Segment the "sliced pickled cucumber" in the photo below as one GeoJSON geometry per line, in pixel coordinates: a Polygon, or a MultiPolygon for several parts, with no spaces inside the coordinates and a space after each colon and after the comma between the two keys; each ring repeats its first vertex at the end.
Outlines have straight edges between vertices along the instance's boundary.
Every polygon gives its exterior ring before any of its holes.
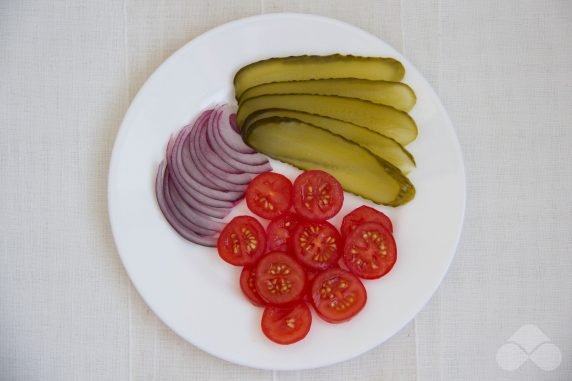
{"type": "Polygon", "coordinates": [[[398,206],[404,204],[413,199],[415,192],[414,186],[400,170],[391,164],[375,155],[370,151],[340,136],[320,128],[294,120],[276,117],[260,120],[251,125],[246,136],[246,142],[253,148],[273,158],[290,164],[304,170],[317,169],[326,171],[338,179],[346,191],[359,195],[376,203],[393,206],[398,206]]]}
{"type": "Polygon", "coordinates": [[[417,137],[417,127],[413,119],[406,113],[389,106],[377,104],[367,101],[351,98],[336,96],[297,94],[286,94],[284,95],[265,95],[251,98],[243,102],[238,109],[237,118],[238,127],[242,128],[247,117],[257,111],[276,108],[310,113],[341,120],[361,126],[389,137],[404,145],[408,144],[417,137]]]}
{"type": "Polygon", "coordinates": [[[358,56],[334,54],[325,56],[296,56],[267,59],[250,64],[244,67],[237,72],[234,78],[235,91],[237,99],[249,88],[265,83],[287,81],[330,78],[356,78],[374,80],[401,81],[405,73],[402,63],[392,58],[372,57],[362,57],[358,56]]]}
{"type": "MultiPolygon", "coordinates": [[[[245,123],[245,130],[260,120],[274,117],[278,117],[291,119],[330,131],[360,145],[385,160],[392,164],[405,174],[411,172],[415,167],[415,162],[413,156],[402,146],[394,140],[385,136],[362,127],[335,119],[302,112],[276,109],[270,109],[257,112],[251,115],[245,123]]],[[[249,132],[243,131],[246,135],[249,132]]]]}
{"type": "Polygon", "coordinates": [[[411,110],[416,102],[416,96],[413,90],[407,85],[400,82],[382,81],[378,81],[350,78],[335,78],[331,79],[323,79],[299,81],[277,82],[263,84],[247,89],[239,99],[239,104],[250,98],[262,95],[275,94],[306,94],[335,95],[366,100],[375,103],[384,104],[406,112],[411,110]]]}

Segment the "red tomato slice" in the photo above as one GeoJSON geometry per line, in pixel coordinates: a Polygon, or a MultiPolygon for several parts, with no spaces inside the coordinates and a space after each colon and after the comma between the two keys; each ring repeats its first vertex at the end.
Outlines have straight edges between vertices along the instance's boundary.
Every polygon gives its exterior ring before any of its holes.
{"type": "Polygon", "coordinates": [[[334,177],[323,171],[317,170],[303,172],[294,182],[293,189],[293,205],[297,213],[303,218],[314,221],[326,220],[336,215],[342,207],[344,197],[341,185],[334,177]]]}
{"type": "MultiPolygon", "coordinates": [[[[316,270],[306,270],[306,276],[307,282],[310,286],[311,285],[318,274],[320,274],[320,271],[316,270]]],[[[306,302],[310,303],[312,302],[312,298],[311,291],[312,293],[311,287],[307,287],[306,291],[305,291],[302,299],[306,302]]]]}
{"type": "Polygon", "coordinates": [[[261,299],[256,289],[255,285],[255,281],[256,273],[252,266],[245,266],[242,271],[240,277],[240,287],[244,294],[251,303],[256,306],[264,306],[265,302],[261,299]]]}
{"type": "Polygon", "coordinates": [[[360,280],[355,275],[340,269],[335,268],[320,273],[314,280],[312,287],[312,301],[318,314],[326,321],[332,323],[339,323],[350,319],[362,310],[365,305],[367,298],[367,294],[364,286],[360,280]]]}
{"type": "Polygon", "coordinates": [[[291,205],[292,189],[292,184],[288,178],[280,174],[272,172],[266,172],[255,177],[249,184],[246,191],[246,202],[249,209],[258,216],[268,219],[273,219],[283,214],[290,209],[291,205]]]}
{"type": "Polygon", "coordinates": [[[255,218],[248,216],[239,216],[231,220],[222,231],[218,239],[217,245],[218,253],[223,260],[233,265],[242,266],[253,263],[264,253],[266,245],[266,239],[264,229],[260,223],[255,218]]]}
{"type": "Polygon", "coordinates": [[[343,270],[346,271],[350,271],[350,270],[345,263],[343,256],[342,254],[338,262],[338,267],[343,270]]]}
{"type": "Polygon", "coordinates": [[[292,234],[291,243],[292,250],[297,259],[303,264],[313,269],[322,270],[334,266],[338,260],[343,247],[340,235],[333,225],[325,221],[319,222],[304,221],[299,224],[292,234]]]}
{"type": "Polygon", "coordinates": [[[388,231],[393,232],[393,226],[391,221],[388,216],[370,207],[364,205],[355,209],[344,217],[341,228],[342,236],[345,238],[358,226],[368,222],[374,222],[379,223],[385,227],[388,231]]]}
{"type": "Polygon", "coordinates": [[[265,302],[278,305],[290,303],[299,300],[303,293],[306,286],[305,272],[302,266],[296,262],[294,258],[284,253],[278,252],[272,252],[262,257],[256,267],[256,274],[255,285],[259,295],[265,302]]]}
{"type": "Polygon", "coordinates": [[[363,278],[370,279],[374,279],[379,278],[388,273],[395,264],[397,257],[397,251],[395,241],[392,234],[380,224],[376,223],[365,223],[354,230],[346,239],[344,250],[344,261],[351,272],[363,278]]]}
{"type": "Polygon", "coordinates": [[[276,343],[284,345],[292,344],[301,340],[307,335],[311,327],[312,317],[310,310],[306,303],[300,303],[293,306],[283,307],[267,306],[264,311],[262,318],[261,325],[263,333],[271,340],[276,343]]]}
{"type": "Polygon", "coordinates": [[[297,226],[299,222],[299,217],[293,213],[287,213],[269,222],[267,229],[267,251],[280,251],[287,252],[290,238],[292,232],[297,226]]]}

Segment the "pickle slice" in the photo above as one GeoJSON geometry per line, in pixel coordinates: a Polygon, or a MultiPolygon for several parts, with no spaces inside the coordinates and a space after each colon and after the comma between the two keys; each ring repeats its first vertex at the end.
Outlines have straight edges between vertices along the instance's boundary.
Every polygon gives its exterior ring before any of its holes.
{"type": "Polygon", "coordinates": [[[401,62],[392,58],[372,57],[364,57],[348,55],[333,54],[325,56],[311,56],[307,55],[275,58],[259,61],[248,65],[239,70],[234,77],[235,94],[238,99],[246,89],[265,83],[285,81],[331,78],[356,78],[374,80],[399,81],[404,77],[405,70],[401,62]]]}
{"type": "Polygon", "coordinates": [[[334,78],[332,79],[323,79],[299,81],[277,82],[263,84],[247,89],[242,95],[239,100],[239,104],[250,98],[262,95],[275,94],[304,94],[335,95],[366,100],[375,103],[384,104],[406,112],[411,110],[416,102],[416,96],[413,90],[407,85],[400,82],[382,81],[378,81],[350,78],[334,78]]]}
{"type": "Polygon", "coordinates": [[[394,166],[359,145],[329,131],[290,119],[274,117],[257,121],[248,130],[246,141],[252,148],[273,158],[290,164],[304,170],[317,169],[326,171],[338,179],[345,190],[370,200],[376,203],[392,206],[398,206],[406,203],[415,197],[415,189],[411,182],[394,166]]]}
{"type": "Polygon", "coordinates": [[[259,120],[275,117],[287,118],[327,130],[335,134],[340,135],[349,140],[360,145],[385,160],[392,164],[405,174],[410,173],[415,167],[415,161],[411,153],[393,139],[359,126],[339,120],[321,116],[302,112],[276,109],[269,109],[253,113],[246,121],[243,131],[246,133],[250,126],[259,120]]]}
{"type": "Polygon", "coordinates": [[[243,102],[238,109],[237,120],[240,129],[249,115],[261,110],[275,108],[311,113],[352,123],[379,133],[391,138],[405,146],[417,137],[417,127],[413,119],[406,113],[389,106],[377,104],[359,99],[336,96],[297,94],[285,94],[283,95],[265,95],[251,98],[243,102]]]}

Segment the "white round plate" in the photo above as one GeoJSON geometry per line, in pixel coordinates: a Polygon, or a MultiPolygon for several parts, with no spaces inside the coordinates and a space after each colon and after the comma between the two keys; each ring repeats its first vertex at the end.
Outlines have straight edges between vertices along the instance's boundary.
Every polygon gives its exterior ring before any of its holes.
{"type": "MultiPolygon", "coordinates": [[[[398,52],[376,37],[353,26],[328,18],[299,14],[271,14],[238,20],[213,29],[190,42],[165,61],[151,76],[134,99],[123,121],[114,146],[109,175],[109,214],[118,252],[133,283],[144,300],[166,325],[189,342],[213,355],[238,364],[262,369],[289,370],[313,368],[333,364],[361,354],[384,342],[408,323],[430,298],[443,278],[454,255],[462,226],[465,203],[465,180],[461,152],[453,127],[439,99],[422,75],[398,52]],[[351,321],[336,325],[326,324],[315,315],[310,334],[301,342],[288,346],[274,344],[265,338],[260,329],[261,309],[250,305],[239,289],[239,269],[220,260],[215,249],[198,246],[180,238],[164,219],[155,200],[154,181],[158,163],[162,160],[169,136],[193,119],[201,110],[216,103],[233,102],[232,80],[236,71],[245,65],[264,58],[308,54],[324,55],[333,53],[395,57],[403,63],[407,72],[404,81],[416,91],[418,102],[411,114],[419,126],[419,137],[407,148],[414,154],[418,166],[410,176],[417,189],[415,200],[399,208],[377,207],[392,217],[398,249],[398,260],[393,270],[382,279],[364,282],[368,293],[368,301],[363,311],[351,321]]],[[[343,211],[333,221],[338,227],[342,216],[366,201],[347,193],[343,211]]],[[[299,171],[272,161],[275,169],[293,179],[299,171]]],[[[229,217],[248,212],[242,202],[229,217]]]]}

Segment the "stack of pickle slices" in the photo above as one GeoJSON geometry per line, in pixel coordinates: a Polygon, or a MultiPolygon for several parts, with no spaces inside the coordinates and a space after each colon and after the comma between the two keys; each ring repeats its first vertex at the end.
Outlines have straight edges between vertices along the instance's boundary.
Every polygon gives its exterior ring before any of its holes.
{"type": "Polygon", "coordinates": [[[398,207],[414,198],[416,189],[406,176],[416,167],[414,157],[403,147],[417,138],[417,125],[408,113],[416,104],[416,95],[410,87],[401,81],[406,73],[402,63],[392,58],[368,57],[335,54],[326,56],[296,56],[263,60],[247,65],[237,72],[234,79],[235,93],[238,104],[237,123],[244,141],[254,149],[270,157],[305,170],[316,169],[327,171],[338,179],[346,191],[356,194],[379,204],[398,207]]]}

